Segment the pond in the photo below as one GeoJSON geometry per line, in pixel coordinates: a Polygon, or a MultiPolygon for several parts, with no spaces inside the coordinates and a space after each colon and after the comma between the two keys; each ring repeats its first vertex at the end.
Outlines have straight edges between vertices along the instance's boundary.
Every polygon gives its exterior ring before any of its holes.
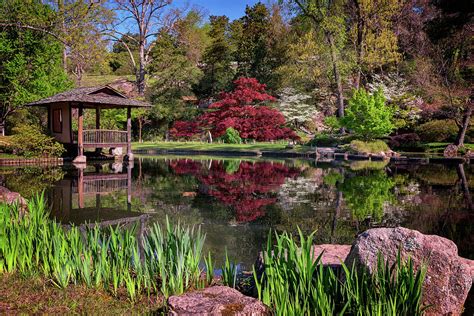
{"type": "Polygon", "coordinates": [[[97,221],[112,224],[122,221],[141,221],[145,225],[155,222],[165,223],[167,217],[173,222],[200,226],[207,236],[205,250],[212,252],[218,264],[222,264],[226,248],[230,258],[239,263],[243,269],[250,269],[259,252],[264,247],[270,229],[297,233],[298,227],[306,233],[316,231],[316,243],[351,244],[357,234],[369,228],[402,226],[418,230],[424,233],[441,235],[454,241],[458,246],[460,255],[474,259],[472,201],[468,191],[474,188],[473,165],[411,164],[392,164],[364,161],[323,163],[306,160],[260,160],[210,157],[140,156],[130,165],[118,163],[89,163],[84,170],[71,165],[59,167],[0,168],[0,179],[4,186],[27,197],[45,189],[47,199],[52,206],[52,216],[66,224],[80,224],[97,221]]]}

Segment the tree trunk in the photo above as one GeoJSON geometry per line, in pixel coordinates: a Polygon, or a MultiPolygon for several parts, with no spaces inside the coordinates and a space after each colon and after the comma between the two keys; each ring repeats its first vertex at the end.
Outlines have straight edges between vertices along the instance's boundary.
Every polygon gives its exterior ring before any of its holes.
{"type": "Polygon", "coordinates": [[[354,4],[356,8],[357,24],[357,40],[356,44],[357,58],[357,69],[356,76],[354,80],[354,88],[357,89],[360,87],[361,76],[362,72],[361,66],[364,53],[363,47],[364,33],[365,24],[363,18],[362,20],[360,5],[358,0],[354,0],[354,4]]]}
{"type": "Polygon", "coordinates": [[[343,91],[342,82],[338,65],[337,60],[337,55],[333,35],[329,33],[326,33],[326,37],[328,41],[330,48],[330,52],[333,71],[334,78],[336,86],[337,102],[337,108],[338,106],[337,115],[339,117],[344,117],[344,106],[343,91]]]}
{"type": "Polygon", "coordinates": [[[466,133],[470,123],[470,119],[472,114],[472,106],[468,105],[463,116],[462,123],[460,124],[458,134],[456,138],[455,145],[459,147],[460,146],[464,146],[464,141],[466,133]]]}
{"type": "Polygon", "coordinates": [[[136,74],[136,81],[139,95],[143,95],[145,90],[145,81],[146,67],[145,48],[145,44],[144,42],[140,42],[139,53],[139,63],[138,68],[136,74]]]}
{"type": "MultiPolygon", "coordinates": [[[[57,2],[58,6],[58,10],[61,17],[61,32],[63,33],[63,37],[65,35],[67,30],[66,29],[65,17],[64,0],[58,0],[57,2]]],[[[62,55],[62,62],[64,70],[67,74],[67,48],[65,44],[63,44],[62,55]]]]}
{"type": "Polygon", "coordinates": [[[5,136],[5,122],[1,122],[0,125],[0,134],[1,136],[5,136]]]}
{"type": "Polygon", "coordinates": [[[142,143],[143,142],[142,137],[142,132],[143,122],[141,117],[138,118],[139,128],[139,143],[142,143]]]}

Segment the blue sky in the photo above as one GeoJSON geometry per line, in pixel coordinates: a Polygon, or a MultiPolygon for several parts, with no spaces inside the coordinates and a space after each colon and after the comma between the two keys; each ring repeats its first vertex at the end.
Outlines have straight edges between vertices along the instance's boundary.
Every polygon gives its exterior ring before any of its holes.
{"type": "MultiPolygon", "coordinates": [[[[195,5],[199,7],[203,8],[208,15],[224,15],[228,16],[232,20],[238,18],[244,15],[246,5],[252,5],[260,1],[257,0],[196,0],[176,0],[172,3],[178,7],[182,5],[188,4],[192,6],[195,5]]],[[[266,3],[263,0],[262,3],[266,3]]]]}

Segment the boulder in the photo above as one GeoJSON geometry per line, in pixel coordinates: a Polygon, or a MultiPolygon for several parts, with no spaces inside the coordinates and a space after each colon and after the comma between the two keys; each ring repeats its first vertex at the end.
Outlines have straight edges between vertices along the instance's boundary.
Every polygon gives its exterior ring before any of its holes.
{"type": "Polygon", "coordinates": [[[448,158],[452,158],[457,156],[458,152],[458,146],[457,146],[453,144],[450,144],[445,148],[444,153],[444,157],[448,158]]]}
{"type": "Polygon", "coordinates": [[[314,260],[316,260],[322,252],[321,263],[325,266],[329,266],[333,268],[337,268],[341,267],[341,262],[344,262],[349,253],[351,249],[351,245],[324,244],[319,245],[313,245],[312,247],[314,260]]]}
{"type": "Polygon", "coordinates": [[[170,310],[170,314],[175,315],[270,315],[268,308],[263,303],[256,299],[251,297],[245,296],[236,290],[225,286],[215,286],[187,293],[177,296],[169,296],[168,303],[170,310]]]}
{"type": "Polygon", "coordinates": [[[19,193],[11,191],[7,188],[2,186],[0,186],[0,201],[9,204],[18,203],[21,207],[25,207],[27,204],[26,200],[22,197],[19,193]]]}
{"type": "Polygon", "coordinates": [[[423,305],[433,305],[426,311],[426,315],[460,315],[472,284],[472,280],[470,268],[463,259],[458,256],[457,246],[451,240],[434,235],[425,235],[417,231],[399,227],[400,228],[383,228],[369,229],[357,237],[345,262],[349,267],[355,262],[357,266],[365,268],[371,273],[377,267],[377,256],[379,252],[383,255],[385,259],[392,263],[396,260],[398,249],[401,249],[401,254],[404,259],[411,257],[417,269],[423,263],[427,263],[427,273],[423,288],[423,305]]]}

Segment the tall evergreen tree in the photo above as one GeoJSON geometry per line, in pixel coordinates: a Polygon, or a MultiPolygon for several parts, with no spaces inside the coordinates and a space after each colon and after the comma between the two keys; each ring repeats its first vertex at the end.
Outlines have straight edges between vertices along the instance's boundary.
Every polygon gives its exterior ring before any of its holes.
{"type": "Polygon", "coordinates": [[[235,54],[235,57],[238,64],[237,77],[251,77],[256,78],[261,82],[267,82],[271,75],[271,69],[267,42],[270,30],[270,14],[266,6],[259,2],[252,7],[247,6],[245,12],[245,16],[240,19],[242,27],[242,31],[235,54]]]}
{"type": "Polygon", "coordinates": [[[202,61],[203,65],[202,67],[204,75],[197,88],[198,92],[201,96],[207,97],[215,95],[220,91],[227,90],[231,85],[234,74],[234,70],[232,67],[232,50],[230,42],[229,27],[229,19],[225,16],[210,16],[210,23],[211,27],[209,32],[209,36],[211,39],[211,43],[205,50],[202,61]]]}

